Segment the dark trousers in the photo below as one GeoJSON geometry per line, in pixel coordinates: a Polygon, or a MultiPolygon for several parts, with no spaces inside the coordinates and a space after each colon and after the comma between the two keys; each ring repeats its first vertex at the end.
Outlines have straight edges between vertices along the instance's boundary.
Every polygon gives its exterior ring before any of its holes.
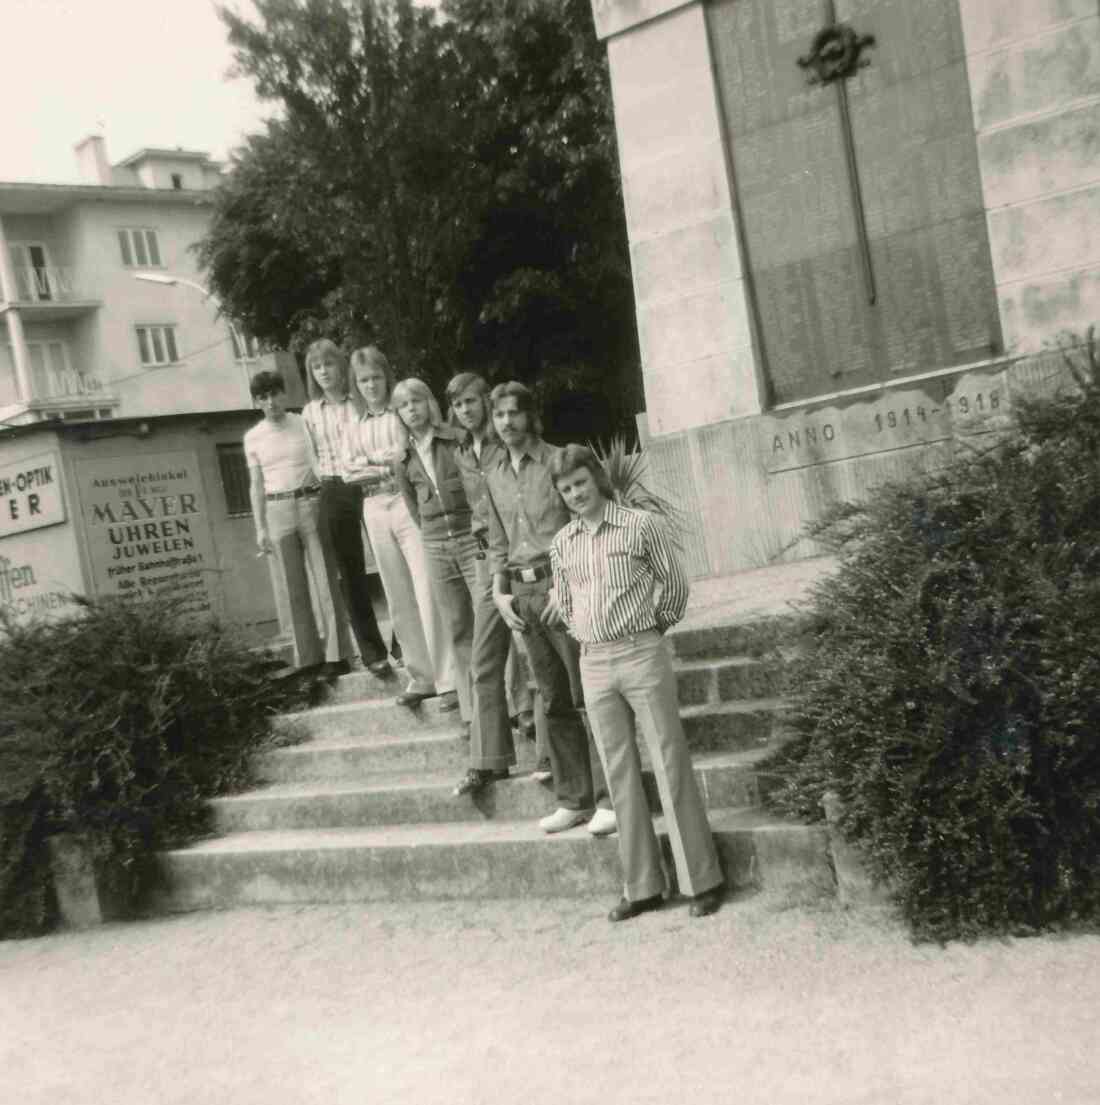
{"type": "Polygon", "coordinates": [[[338,480],[324,479],[321,486],[320,505],[321,524],[329,537],[339,572],[341,589],[351,625],[363,663],[368,664],[387,658],[387,649],[380,632],[371,602],[366,575],[362,533],[362,492],[358,487],[338,480]]]}
{"type": "Polygon", "coordinates": [[[511,633],[493,602],[491,580],[486,561],[483,556],[477,560],[478,584],[474,602],[474,622],[471,658],[472,712],[470,762],[472,767],[484,770],[498,770],[508,768],[516,763],[505,689],[505,668],[511,641],[511,633]]]}
{"type": "Polygon", "coordinates": [[[524,639],[532,672],[545,706],[549,750],[556,796],[560,807],[573,810],[589,810],[595,805],[611,807],[602,766],[588,732],[579,668],[579,647],[562,626],[549,627],[540,623],[539,616],[546,605],[550,579],[530,583],[512,581],[513,610],[526,624],[524,639]]]}

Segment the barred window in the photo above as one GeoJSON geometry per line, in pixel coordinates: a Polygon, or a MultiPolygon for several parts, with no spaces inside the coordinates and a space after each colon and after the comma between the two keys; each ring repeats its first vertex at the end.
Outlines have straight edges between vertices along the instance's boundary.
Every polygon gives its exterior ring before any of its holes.
{"type": "Polygon", "coordinates": [[[231,443],[217,445],[217,453],[220,473],[229,516],[251,515],[252,509],[249,492],[250,480],[243,443],[231,443]]]}

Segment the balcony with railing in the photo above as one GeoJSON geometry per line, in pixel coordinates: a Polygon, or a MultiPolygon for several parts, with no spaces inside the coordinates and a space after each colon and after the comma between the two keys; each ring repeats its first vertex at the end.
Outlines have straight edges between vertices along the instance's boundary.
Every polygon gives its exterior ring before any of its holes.
{"type": "Polygon", "coordinates": [[[48,340],[26,342],[28,389],[21,387],[10,345],[0,343],[0,411],[11,413],[12,407],[36,413],[35,417],[57,414],[63,416],[70,411],[115,407],[119,398],[109,383],[94,372],[74,366],[70,359],[67,342],[48,340]]]}
{"type": "Polygon", "coordinates": [[[100,306],[100,301],[92,296],[76,277],[72,268],[54,266],[14,265],[13,269],[14,283],[12,298],[2,305],[6,307],[18,307],[25,316],[37,316],[60,319],[96,309],[100,306]]]}

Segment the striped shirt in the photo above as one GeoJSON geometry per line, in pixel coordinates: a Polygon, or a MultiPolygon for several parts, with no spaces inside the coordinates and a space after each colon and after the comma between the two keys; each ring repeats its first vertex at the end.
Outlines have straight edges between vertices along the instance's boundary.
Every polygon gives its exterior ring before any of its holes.
{"type": "Polygon", "coordinates": [[[551,561],[559,606],[570,634],[582,643],[603,643],[650,630],[664,631],[684,617],[690,588],[686,575],[661,522],[652,514],[608,501],[603,518],[593,533],[580,518],[574,518],[555,536],[551,548],[551,561]]]}
{"type": "Polygon", "coordinates": [[[343,473],[342,455],[343,443],[348,427],[357,418],[357,411],[349,396],[335,403],[322,396],[308,402],[302,412],[302,417],[309,432],[317,458],[317,474],[321,477],[340,477],[343,473]]]}
{"type": "Polygon", "coordinates": [[[367,494],[386,493],[398,493],[398,488],[392,474],[392,465],[381,460],[381,455],[392,449],[407,450],[408,433],[395,411],[387,409],[377,414],[366,411],[350,422],[343,443],[341,473],[345,479],[359,483],[367,494]],[[383,465],[390,469],[389,473],[376,470],[383,465]]]}

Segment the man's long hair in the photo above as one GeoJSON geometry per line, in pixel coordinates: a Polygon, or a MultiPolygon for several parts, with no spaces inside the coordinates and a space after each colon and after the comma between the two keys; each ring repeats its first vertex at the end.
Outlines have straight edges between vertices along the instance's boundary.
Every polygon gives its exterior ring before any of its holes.
{"type": "MultiPolygon", "coordinates": [[[[383,371],[386,381],[386,406],[392,406],[392,394],[395,381],[394,371],[387,357],[377,346],[372,345],[356,349],[351,356],[351,368],[353,378],[355,369],[362,367],[374,367],[379,368],[383,371]]],[[[357,385],[350,389],[357,393],[357,397],[365,404],[357,385]]]]}

